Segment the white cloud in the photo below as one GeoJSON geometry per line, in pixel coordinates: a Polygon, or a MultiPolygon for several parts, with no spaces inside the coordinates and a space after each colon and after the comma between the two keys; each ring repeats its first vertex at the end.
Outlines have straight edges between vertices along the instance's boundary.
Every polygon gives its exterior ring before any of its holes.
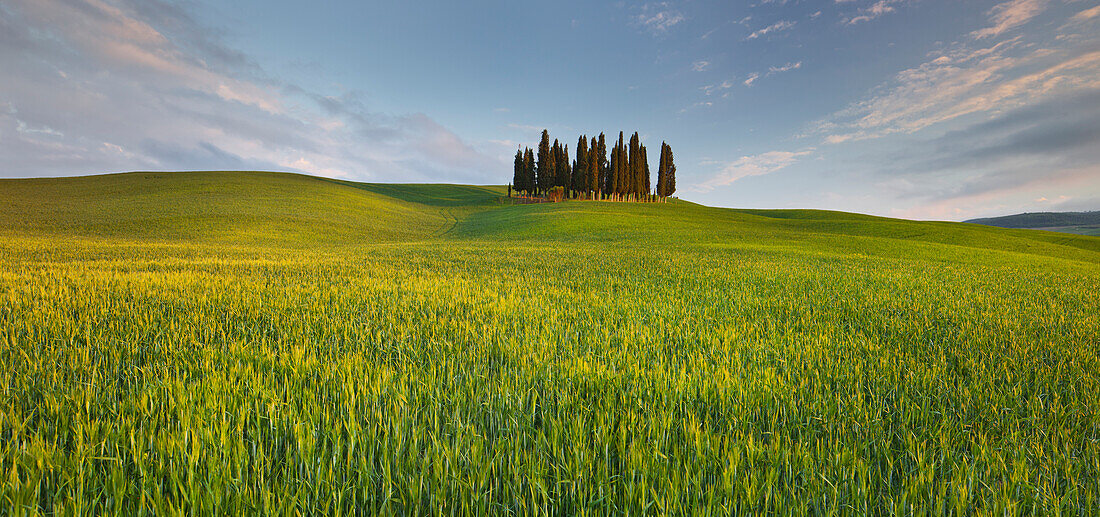
{"type": "Polygon", "coordinates": [[[993,25],[970,33],[976,39],[980,39],[997,36],[1026,23],[1037,16],[1047,8],[1048,0],[1010,0],[992,7],[989,13],[993,25]]]}
{"type": "Polygon", "coordinates": [[[199,25],[177,6],[133,0],[9,0],[0,12],[0,59],[5,69],[0,94],[10,109],[0,113],[0,161],[5,162],[4,174],[28,175],[89,173],[123,170],[228,169],[290,170],[362,179],[484,181],[507,165],[462,139],[424,114],[387,115],[370,111],[353,92],[337,96],[311,91],[269,76],[248,57],[220,42],[214,32],[199,25]]]}
{"type": "Polygon", "coordinates": [[[705,60],[701,60],[693,63],[692,66],[692,70],[697,72],[701,72],[707,70],[711,64],[705,60]]]}
{"type": "Polygon", "coordinates": [[[919,66],[899,72],[892,83],[878,88],[880,92],[839,112],[832,117],[816,124],[816,131],[826,134],[825,142],[835,143],[879,137],[896,133],[912,133],[936,124],[973,114],[998,112],[1028,104],[1052,96],[1100,87],[1100,50],[1047,49],[1029,47],[1016,38],[989,47],[975,48],[964,46],[940,54],[919,66]]]}
{"type": "Polygon", "coordinates": [[[767,34],[786,30],[790,29],[796,25],[796,22],[790,21],[782,20],[773,24],[753,32],[745,38],[748,40],[756,39],[767,34]]]}
{"type": "Polygon", "coordinates": [[[742,82],[746,86],[752,86],[755,81],[759,78],[759,74],[754,72],[754,73],[749,74],[749,76],[742,82]]]}
{"type": "Polygon", "coordinates": [[[729,185],[745,177],[765,175],[785,168],[798,162],[800,158],[813,154],[814,148],[798,151],[772,151],[755,155],[743,156],[730,162],[720,163],[720,170],[710,178],[693,186],[692,190],[701,193],[711,191],[718,187],[729,185]]]}

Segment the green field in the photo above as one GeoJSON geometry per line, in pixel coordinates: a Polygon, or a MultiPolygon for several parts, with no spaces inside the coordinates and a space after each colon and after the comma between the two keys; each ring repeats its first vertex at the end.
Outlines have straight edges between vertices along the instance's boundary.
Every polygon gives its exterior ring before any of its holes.
{"type": "Polygon", "coordinates": [[[823,210],[719,210],[679,201],[660,204],[584,202],[508,206],[502,188],[440,185],[372,185],[272,173],[135,173],[67,179],[0,180],[0,513],[125,514],[629,514],[1095,514],[1100,511],[1100,238],[952,223],[913,222],[823,210]]]}

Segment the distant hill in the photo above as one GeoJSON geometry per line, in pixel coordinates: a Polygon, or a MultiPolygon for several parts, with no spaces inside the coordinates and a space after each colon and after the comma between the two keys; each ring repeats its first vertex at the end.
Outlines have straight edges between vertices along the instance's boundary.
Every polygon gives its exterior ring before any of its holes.
{"type": "Polygon", "coordinates": [[[1036,229],[1088,235],[1100,235],[1100,211],[1091,211],[1087,212],[1049,212],[1027,213],[991,218],[972,219],[964,222],[1004,228],[1023,229],[1036,229]]]}

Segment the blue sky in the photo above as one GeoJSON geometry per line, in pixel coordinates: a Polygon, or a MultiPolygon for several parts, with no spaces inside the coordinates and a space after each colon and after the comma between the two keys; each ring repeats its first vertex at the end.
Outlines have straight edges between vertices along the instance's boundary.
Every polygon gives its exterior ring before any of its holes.
{"type": "Polygon", "coordinates": [[[367,181],[502,183],[511,178],[511,157],[518,144],[533,145],[543,127],[573,147],[579,133],[639,131],[650,148],[668,140],[676,153],[680,197],[712,205],[763,208],[826,208],[908,218],[953,220],[1026,211],[1100,209],[1100,4],[1092,0],[1019,0],[985,1],[908,0],[585,2],[360,2],[77,0],[1,0],[0,13],[0,177],[56,176],[132,170],[254,169],[295,171],[367,181]]]}

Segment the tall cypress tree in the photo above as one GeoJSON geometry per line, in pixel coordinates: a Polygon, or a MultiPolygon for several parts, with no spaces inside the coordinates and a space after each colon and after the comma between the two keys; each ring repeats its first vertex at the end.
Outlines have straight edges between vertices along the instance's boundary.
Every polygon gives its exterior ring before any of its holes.
{"type": "Polygon", "coordinates": [[[667,143],[662,142],[661,147],[658,170],[657,173],[657,194],[661,197],[666,197],[667,173],[668,162],[667,143]]]}
{"type": "Polygon", "coordinates": [[[514,174],[512,184],[516,191],[520,191],[525,189],[524,184],[524,173],[523,154],[521,150],[517,150],[514,162],[514,174]]]}
{"type": "Polygon", "coordinates": [[[651,193],[650,172],[648,162],[646,149],[644,145],[640,145],[640,177],[639,194],[643,196],[647,196],[651,193]]]}
{"type": "Polygon", "coordinates": [[[622,168],[620,183],[621,194],[625,196],[630,194],[633,189],[633,166],[636,161],[636,150],[632,144],[633,138],[627,138],[621,151],[623,158],[621,166],[622,168]]]}
{"type": "Polygon", "coordinates": [[[560,145],[555,138],[550,148],[548,173],[546,186],[543,191],[547,191],[558,185],[559,178],[558,165],[558,159],[560,155],[560,145]]]}
{"type": "Polygon", "coordinates": [[[548,131],[544,129],[538,148],[537,155],[536,188],[536,194],[543,192],[553,186],[555,171],[552,161],[551,149],[548,131]]]}
{"type": "Polygon", "coordinates": [[[556,186],[559,186],[568,191],[570,187],[570,176],[569,157],[567,147],[567,145],[558,145],[555,161],[557,176],[556,186]]]}
{"type": "Polygon", "coordinates": [[[602,187],[600,181],[600,169],[604,158],[599,153],[598,145],[596,137],[592,137],[587,163],[588,169],[586,174],[588,191],[593,195],[602,192],[602,187]]]}
{"type": "Polygon", "coordinates": [[[576,158],[573,164],[572,176],[571,180],[572,188],[577,193],[587,191],[588,182],[586,176],[589,170],[587,162],[588,158],[587,139],[586,135],[581,135],[578,140],[576,151],[576,158]]]}
{"type": "Polygon", "coordinates": [[[596,146],[596,155],[597,181],[600,189],[604,195],[610,193],[610,180],[609,176],[607,150],[604,133],[601,132],[598,138],[598,142],[596,146]]]}
{"type": "Polygon", "coordinates": [[[626,173],[627,179],[625,193],[630,194],[636,194],[640,193],[640,167],[641,163],[640,150],[640,143],[638,133],[636,132],[630,137],[628,154],[629,158],[629,166],[626,173]]]}
{"type": "Polygon", "coordinates": [[[621,131],[613,152],[615,156],[615,163],[612,167],[612,186],[611,191],[616,194],[623,194],[625,187],[625,174],[628,164],[628,158],[626,154],[624,142],[624,136],[622,131],[621,131]]]}
{"type": "Polygon", "coordinates": [[[525,177],[525,185],[529,194],[537,194],[536,171],[536,167],[534,153],[530,148],[525,148],[524,159],[525,177]]]}
{"type": "Polygon", "coordinates": [[[676,167],[674,163],[671,146],[667,146],[667,171],[666,173],[668,177],[666,183],[666,196],[671,196],[676,190],[676,167]]]}
{"type": "Polygon", "coordinates": [[[610,194],[615,194],[619,193],[620,159],[620,144],[616,142],[611,151],[608,178],[608,189],[610,194]]]}

